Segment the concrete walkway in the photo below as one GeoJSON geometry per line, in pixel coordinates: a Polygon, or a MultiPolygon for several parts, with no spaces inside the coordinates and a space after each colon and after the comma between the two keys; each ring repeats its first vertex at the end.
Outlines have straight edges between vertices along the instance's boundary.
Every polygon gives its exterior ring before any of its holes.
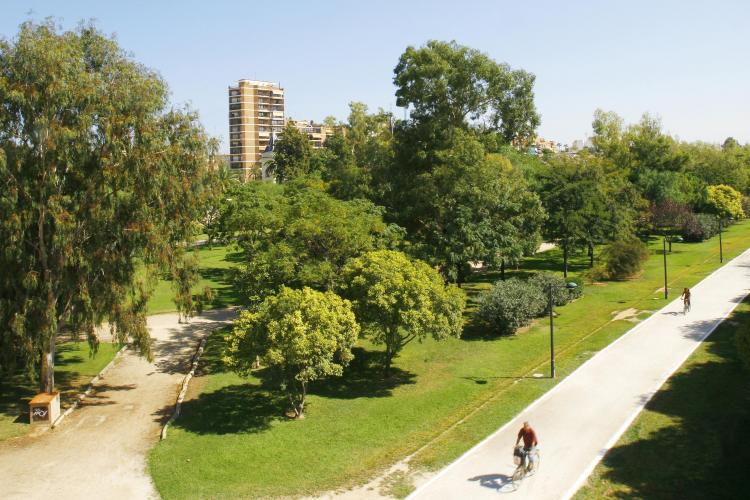
{"type": "Polygon", "coordinates": [[[750,249],[712,274],[692,289],[692,311],[683,316],[681,300],[675,300],[591,358],[557,386],[528,407],[515,418],[440,472],[410,495],[409,499],[498,499],[498,494],[507,493],[509,499],[569,499],[584,482],[600,459],[632,422],[653,394],[750,291],[750,249]],[[540,444],[541,464],[538,473],[524,480],[518,490],[510,492],[508,481],[515,467],[512,461],[512,449],[518,431],[524,420],[530,421],[537,433],[540,444]]]}
{"type": "Polygon", "coordinates": [[[186,324],[178,324],[176,313],[148,317],[148,324],[154,341],[154,361],[150,363],[130,350],[126,351],[95,387],[95,392],[89,397],[56,428],[38,436],[11,440],[0,445],[0,499],[87,499],[91,498],[124,499],[158,498],[146,469],[146,452],[158,441],[161,425],[172,411],[179,388],[199,339],[204,335],[232,318],[233,310],[210,311],[186,324]]]}

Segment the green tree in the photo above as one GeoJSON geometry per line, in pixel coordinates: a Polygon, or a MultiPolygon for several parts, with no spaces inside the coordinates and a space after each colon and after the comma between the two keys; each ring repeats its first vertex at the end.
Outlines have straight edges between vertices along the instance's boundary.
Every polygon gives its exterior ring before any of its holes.
{"type": "Polygon", "coordinates": [[[313,162],[314,151],[307,136],[298,130],[290,120],[285,127],[279,138],[274,145],[274,155],[268,167],[268,171],[278,183],[282,183],[310,174],[313,162]]]}
{"type": "Polygon", "coordinates": [[[401,56],[393,74],[398,107],[410,107],[412,118],[418,122],[432,122],[435,126],[448,129],[468,127],[470,122],[483,121],[488,128],[501,132],[507,142],[526,143],[533,138],[540,119],[534,105],[533,94],[534,75],[522,70],[512,70],[507,64],[495,62],[485,54],[453,42],[432,41],[419,48],[408,47],[401,56]]]}
{"type": "Polygon", "coordinates": [[[346,142],[353,156],[353,162],[356,167],[355,176],[356,193],[360,196],[365,196],[379,204],[384,204],[388,194],[390,167],[393,161],[393,129],[394,119],[392,114],[381,109],[374,113],[369,113],[366,105],[358,102],[351,102],[349,116],[343,130],[346,142]]]}
{"type": "Polygon", "coordinates": [[[240,182],[238,177],[227,164],[219,163],[215,157],[212,162],[212,167],[210,170],[207,184],[209,192],[206,203],[205,211],[201,219],[202,229],[207,234],[208,240],[210,246],[217,239],[220,232],[221,211],[226,199],[228,193],[240,182]]]}
{"type": "Polygon", "coordinates": [[[367,170],[359,167],[356,163],[354,154],[344,135],[340,133],[336,133],[325,141],[324,147],[321,156],[321,161],[323,165],[322,178],[329,183],[328,190],[333,196],[340,199],[349,200],[357,198],[369,199],[370,185],[370,179],[367,170]]]}
{"type": "Polygon", "coordinates": [[[705,184],[688,169],[689,157],[677,141],[663,132],[660,120],[648,114],[644,114],[639,122],[624,128],[622,119],[614,113],[596,110],[592,125],[594,132],[593,142],[595,153],[612,161],[621,170],[627,172],[629,179],[644,197],[655,204],[669,200],[692,205],[701,203],[705,184]]]}
{"type": "Polygon", "coordinates": [[[278,294],[268,297],[256,311],[242,311],[229,336],[229,347],[225,355],[226,362],[239,373],[249,373],[255,366],[256,360],[260,359],[262,365],[270,368],[288,397],[296,418],[303,418],[308,384],[313,381],[332,376],[342,376],[344,367],[353,359],[351,348],[358,338],[360,328],[356,321],[349,301],[342,299],[332,292],[319,292],[306,287],[300,290],[282,287],[278,294]]]}
{"type": "Polygon", "coordinates": [[[711,207],[712,211],[722,218],[731,218],[738,219],[745,216],[742,206],[742,195],[730,186],[725,185],[707,186],[707,204],[711,207]]]}
{"type": "Polygon", "coordinates": [[[382,221],[382,210],[365,200],[342,201],[334,198],[315,186],[298,181],[283,185],[267,183],[250,183],[233,192],[223,215],[224,239],[237,239],[245,254],[245,262],[237,278],[237,285],[251,302],[258,302],[279,290],[283,284],[297,288],[307,286],[320,290],[330,290],[340,278],[340,270],[348,260],[370,250],[395,245],[401,237],[401,230],[382,221]]]}
{"type": "Polygon", "coordinates": [[[375,344],[385,345],[385,375],[389,375],[392,361],[406,344],[414,340],[421,341],[429,335],[438,340],[452,336],[457,337],[461,334],[463,323],[462,315],[465,304],[463,292],[453,286],[446,286],[438,273],[424,262],[411,260],[401,252],[384,250],[367,253],[350,261],[343,270],[342,295],[354,301],[354,309],[360,324],[375,344]]]}
{"type": "Polygon", "coordinates": [[[193,113],[167,109],[168,88],[156,74],[130,59],[113,40],[102,35],[93,27],[85,24],[74,31],[60,32],[50,21],[42,24],[24,23],[14,41],[0,41],[0,150],[4,159],[0,164],[0,241],[4,242],[0,258],[0,321],[3,325],[0,336],[3,370],[19,359],[30,371],[40,367],[42,391],[53,391],[55,342],[62,328],[85,334],[94,348],[97,344],[95,327],[107,319],[118,341],[130,340],[145,354],[150,355],[150,338],[145,324],[146,284],[139,282],[138,266],[163,267],[178,264],[184,242],[191,239],[195,221],[202,215],[206,173],[212,146],[193,113]]]}
{"type": "MultiPolygon", "coordinates": [[[[486,155],[483,146],[471,131],[457,129],[445,149],[434,149],[428,145],[417,145],[423,152],[403,152],[391,178],[393,198],[392,213],[398,224],[406,228],[416,254],[440,268],[447,279],[460,283],[466,278],[470,261],[483,261],[492,266],[502,266],[536,250],[540,239],[540,230],[544,215],[539,199],[529,188],[521,172],[515,169],[508,160],[500,155],[486,155]],[[421,161],[415,158],[428,155],[430,160],[421,161]]],[[[407,135],[402,135],[399,140],[405,140],[407,135]]]]}
{"type": "Polygon", "coordinates": [[[548,215],[545,225],[545,235],[549,239],[558,241],[563,251],[563,273],[567,278],[569,253],[576,247],[585,247],[589,252],[590,264],[593,265],[594,245],[613,240],[619,236],[631,234],[637,208],[643,203],[623,174],[607,161],[592,155],[581,154],[575,157],[559,156],[550,158],[546,167],[537,174],[537,190],[548,215]]]}
{"type": "Polygon", "coordinates": [[[714,144],[698,143],[680,144],[681,149],[687,157],[685,172],[699,179],[703,184],[710,185],[726,184],[743,193],[747,193],[750,188],[750,155],[748,150],[730,142],[726,147],[718,148],[714,144]]]}

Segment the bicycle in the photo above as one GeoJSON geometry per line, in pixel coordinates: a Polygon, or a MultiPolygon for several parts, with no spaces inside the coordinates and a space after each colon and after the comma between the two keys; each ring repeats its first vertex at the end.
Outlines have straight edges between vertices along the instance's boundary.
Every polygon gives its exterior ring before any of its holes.
{"type": "Polygon", "coordinates": [[[539,468],[540,462],[540,456],[538,446],[528,451],[519,445],[514,448],[514,462],[517,466],[511,478],[514,489],[517,489],[520,484],[525,477],[535,474],[539,468]],[[534,453],[534,461],[530,460],[530,454],[534,453]]]}
{"type": "Polygon", "coordinates": [[[689,300],[688,300],[684,300],[683,303],[683,315],[686,315],[689,311],[690,313],[691,305],[689,300]]]}

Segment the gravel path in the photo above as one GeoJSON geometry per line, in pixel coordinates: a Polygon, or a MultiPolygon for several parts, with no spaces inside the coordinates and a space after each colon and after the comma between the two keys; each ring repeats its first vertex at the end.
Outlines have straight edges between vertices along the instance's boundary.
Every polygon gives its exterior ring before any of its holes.
{"type": "Polygon", "coordinates": [[[750,249],[709,276],[692,289],[692,311],[683,316],[681,300],[675,300],[601,351],[511,421],[439,473],[409,496],[407,500],[426,499],[498,499],[498,494],[507,493],[514,499],[568,499],[580,487],[606,451],[613,446],[655,392],[750,291],[750,249]],[[540,439],[541,467],[535,475],[524,480],[517,491],[509,492],[508,481],[513,471],[512,450],[519,429],[525,420],[530,421],[540,439]]]}
{"type": "Polygon", "coordinates": [[[95,391],[56,428],[38,436],[11,440],[0,445],[0,498],[86,499],[90,498],[125,499],[158,498],[146,469],[146,453],[158,440],[161,426],[171,413],[181,383],[199,339],[208,332],[230,320],[235,313],[230,310],[211,311],[191,320],[189,324],[178,324],[176,313],[150,316],[148,322],[154,342],[154,362],[149,362],[128,349],[95,387],[95,391]]]}

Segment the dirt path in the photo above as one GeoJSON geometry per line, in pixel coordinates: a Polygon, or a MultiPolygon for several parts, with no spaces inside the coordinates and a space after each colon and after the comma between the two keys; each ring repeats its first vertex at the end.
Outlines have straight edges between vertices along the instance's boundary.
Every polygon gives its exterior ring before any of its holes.
{"type": "Polygon", "coordinates": [[[4,499],[31,498],[79,499],[83,498],[142,499],[158,497],[146,470],[145,455],[158,439],[161,426],[172,410],[182,379],[200,338],[233,317],[233,310],[210,311],[186,324],[178,324],[176,314],[166,314],[149,317],[148,323],[155,342],[153,364],[130,351],[125,352],[95,387],[95,392],[57,428],[38,436],[13,440],[0,445],[0,497],[4,499]]]}

